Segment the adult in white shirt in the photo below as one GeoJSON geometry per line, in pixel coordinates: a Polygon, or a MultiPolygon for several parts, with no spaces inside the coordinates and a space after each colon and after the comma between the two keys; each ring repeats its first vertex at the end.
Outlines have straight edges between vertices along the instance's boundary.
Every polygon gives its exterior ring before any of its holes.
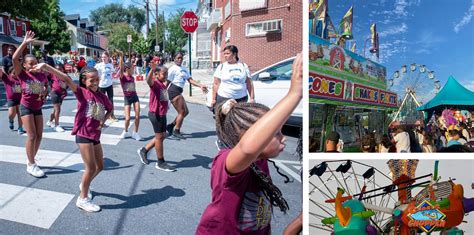
{"type": "MultiPolygon", "coordinates": [[[[101,55],[101,62],[95,65],[94,68],[97,69],[100,80],[99,81],[99,91],[107,95],[111,103],[113,104],[113,95],[114,97],[113,89],[113,85],[112,74],[114,71],[114,67],[110,62],[110,58],[108,52],[104,51],[101,55]]],[[[110,119],[117,120],[112,111],[112,115],[110,119]]]]}
{"type": "Polygon", "coordinates": [[[239,60],[237,47],[233,45],[229,45],[224,48],[223,53],[225,60],[226,61],[218,66],[214,74],[213,93],[211,107],[221,104],[227,100],[232,99],[236,100],[238,102],[254,102],[254,90],[250,75],[249,69],[247,65],[239,60]]]}
{"type": "Polygon", "coordinates": [[[182,53],[178,52],[174,58],[174,64],[168,70],[168,79],[170,82],[168,89],[168,93],[169,99],[178,113],[178,114],[172,123],[168,124],[166,128],[169,134],[181,139],[184,139],[183,135],[181,134],[180,129],[185,118],[189,113],[186,103],[182,94],[186,81],[195,86],[200,87],[203,92],[206,93],[208,92],[207,86],[203,85],[192,79],[187,69],[182,66],[183,57],[182,53]]]}
{"type": "Polygon", "coordinates": [[[399,126],[397,129],[397,133],[393,138],[393,142],[396,146],[396,149],[397,153],[409,153],[411,152],[410,143],[410,139],[409,135],[403,128],[399,126]]]}

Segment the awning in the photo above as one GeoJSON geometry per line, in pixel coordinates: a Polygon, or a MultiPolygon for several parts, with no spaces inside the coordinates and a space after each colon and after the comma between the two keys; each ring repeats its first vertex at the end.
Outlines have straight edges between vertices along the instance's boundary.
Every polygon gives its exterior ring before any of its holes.
{"type": "Polygon", "coordinates": [[[90,48],[98,50],[104,51],[106,50],[102,48],[94,45],[87,44],[85,45],[80,43],[76,43],[78,44],[78,48],[90,48]]]}
{"type": "Polygon", "coordinates": [[[310,96],[309,103],[322,104],[351,107],[367,109],[376,110],[394,111],[398,110],[398,107],[391,107],[372,105],[356,103],[352,103],[340,101],[325,99],[311,98],[310,96]]]}
{"type": "Polygon", "coordinates": [[[0,34],[0,42],[8,44],[16,45],[19,46],[20,44],[21,43],[15,40],[11,37],[7,35],[3,34],[0,34]]]}
{"type": "Polygon", "coordinates": [[[453,76],[449,76],[448,80],[444,86],[436,96],[425,104],[416,109],[419,111],[424,111],[433,110],[444,107],[449,106],[456,106],[462,108],[474,109],[474,93],[460,84],[453,76]]]}

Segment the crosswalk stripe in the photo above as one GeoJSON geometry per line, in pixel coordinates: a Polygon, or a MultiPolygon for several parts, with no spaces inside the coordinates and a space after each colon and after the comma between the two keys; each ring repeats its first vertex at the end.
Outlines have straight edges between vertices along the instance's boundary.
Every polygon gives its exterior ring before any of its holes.
{"type": "MultiPolygon", "coordinates": [[[[107,120],[104,124],[110,127],[123,128],[124,128],[125,125],[124,120],[120,120],[115,122],[110,120],[107,120]]],[[[60,123],[64,123],[73,124],[75,120],[75,117],[71,116],[60,116],[59,121],[60,123]]],[[[133,120],[133,116],[132,118],[129,125],[132,126],[133,126],[134,121],[133,120]]]]}
{"type": "MultiPolygon", "coordinates": [[[[114,115],[117,116],[125,116],[125,111],[123,110],[114,110],[114,115]]],[[[130,114],[131,117],[134,117],[135,116],[135,112],[133,111],[131,111],[130,114]]],[[[146,115],[146,112],[141,111],[140,115],[146,115]]],[[[75,109],[71,111],[74,113],[77,113],[77,109],[75,109]]]]}
{"type": "Polygon", "coordinates": [[[74,197],[75,195],[51,191],[0,183],[0,210],[0,219],[26,224],[46,229],[49,229],[69,203],[74,197]]]}
{"type": "MultiPolygon", "coordinates": [[[[125,105],[124,103],[116,102],[114,102],[114,107],[124,107],[125,105]]],[[[140,102],[140,108],[144,108],[148,106],[147,105],[140,102]]],[[[133,105],[131,105],[131,109],[133,109],[133,105]]]]}
{"type": "MultiPolygon", "coordinates": [[[[79,171],[83,169],[83,163],[81,155],[78,153],[73,153],[45,150],[40,148],[35,158],[35,159],[40,166],[53,167],[67,168],[67,169],[79,171]]],[[[25,149],[24,147],[20,147],[5,145],[0,145],[0,161],[4,162],[13,163],[24,164],[26,170],[26,161],[27,161],[25,149]]]]}
{"type": "MultiPolygon", "coordinates": [[[[118,96],[114,96],[113,98],[114,102],[115,100],[120,101],[124,101],[124,97],[122,96],[123,97],[118,96]]],[[[149,103],[149,98],[143,98],[139,97],[139,99],[140,103],[144,102],[145,103],[149,103]]]]}
{"type": "MultiPolygon", "coordinates": [[[[67,141],[75,142],[75,136],[71,135],[71,131],[60,132],[56,132],[52,130],[51,131],[45,130],[43,134],[43,138],[50,139],[64,140],[67,141]]],[[[101,144],[112,145],[117,145],[120,140],[118,137],[120,136],[118,135],[106,134],[102,133],[101,136],[100,140],[101,144]]]]}

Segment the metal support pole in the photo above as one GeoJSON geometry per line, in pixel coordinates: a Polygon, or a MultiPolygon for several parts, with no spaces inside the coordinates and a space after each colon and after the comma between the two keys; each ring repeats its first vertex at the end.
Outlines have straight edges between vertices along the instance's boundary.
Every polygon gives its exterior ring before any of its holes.
{"type": "MultiPolygon", "coordinates": [[[[188,33],[188,46],[189,62],[189,74],[192,78],[192,68],[191,64],[192,60],[191,55],[192,54],[191,51],[191,33],[188,33]]],[[[192,96],[192,86],[190,82],[189,85],[189,96],[192,96]]]]}

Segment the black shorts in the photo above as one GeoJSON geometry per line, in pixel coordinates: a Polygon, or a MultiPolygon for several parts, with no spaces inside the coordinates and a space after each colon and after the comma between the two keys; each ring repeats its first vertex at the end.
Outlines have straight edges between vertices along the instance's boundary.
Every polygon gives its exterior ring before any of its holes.
{"type": "Polygon", "coordinates": [[[63,101],[62,94],[59,94],[54,91],[51,91],[50,96],[53,104],[62,104],[63,101]]]}
{"type": "Polygon", "coordinates": [[[93,145],[97,145],[100,144],[100,141],[98,141],[87,138],[76,135],[76,143],[79,144],[79,143],[83,144],[87,144],[92,143],[93,145]]]}
{"type": "Polygon", "coordinates": [[[12,107],[19,105],[21,100],[7,100],[7,104],[9,108],[12,107]]]}
{"type": "Polygon", "coordinates": [[[151,112],[149,112],[148,115],[150,121],[151,121],[154,131],[154,133],[162,133],[166,131],[166,123],[167,125],[166,115],[164,116],[156,115],[155,113],[151,112]]]}
{"type": "Polygon", "coordinates": [[[175,85],[172,82],[168,88],[168,92],[169,100],[171,101],[176,97],[179,95],[181,95],[183,92],[183,88],[180,87],[175,85]]]}
{"type": "Polygon", "coordinates": [[[132,96],[124,96],[124,104],[127,105],[131,105],[136,102],[139,102],[139,99],[137,95],[136,94],[132,96]]]}
{"type": "Polygon", "coordinates": [[[42,113],[42,109],[37,110],[29,109],[23,105],[21,103],[20,108],[20,116],[24,116],[32,114],[32,115],[37,116],[43,115],[42,113]]]}

